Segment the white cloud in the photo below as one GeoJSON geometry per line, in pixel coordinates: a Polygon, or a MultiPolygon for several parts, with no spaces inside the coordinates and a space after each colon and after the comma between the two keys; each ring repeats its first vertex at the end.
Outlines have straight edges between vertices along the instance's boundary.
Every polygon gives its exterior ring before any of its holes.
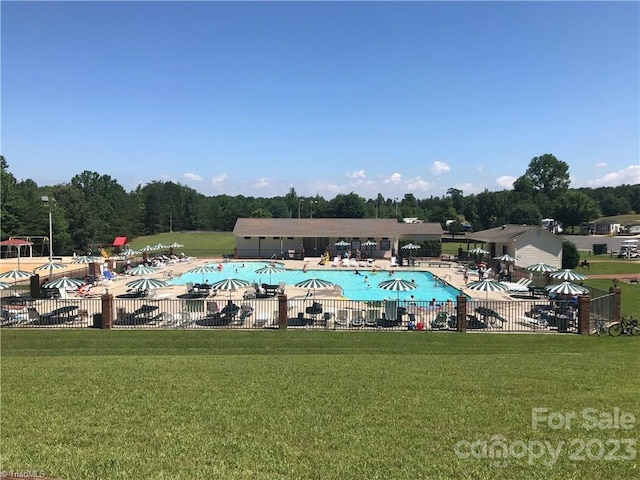
{"type": "Polygon", "coordinates": [[[366,175],[364,170],[358,170],[360,171],[348,172],[347,171],[346,176],[349,178],[360,178],[358,179],[366,178],[366,175]]]}
{"type": "Polygon", "coordinates": [[[431,167],[431,171],[434,175],[438,175],[443,173],[447,173],[451,170],[449,165],[443,162],[437,161],[435,161],[431,167]]]}
{"type": "Polygon", "coordinates": [[[228,174],[227,173],[223,173],[223,174],[218,175],[211,178],[211,181],[212,185],[217,186],[219,187],[228,178],[228,174]]]}
{"type": "Polygon", "coordinates": [[[484,171],[484,167],[482,165],[478,165],[476,169],[478,172],[482,172],[484,171]]]}
{"type": "Polygon", "coordinates": [[[618,171],[609,173],[595,179],[586,181],[589,187],[612,186],[617,186],[623,184],[635,184],[640,183],[640,165],[632,165],[618,171]]]}
{"type": "Polygon", "coordinates": [[[254,184],[253,187],[256,188],[263,188],[270,187],[272,184],[271,180],[265,177],[261,177],[263,178],[259,178],[254,184]]]}
{"type": "Polygon", "coordinates": [[[511,189],[513,188],[513,184],[517,178],[518,177],[508,176],[501,176],[496,179],[495,183],[500,187],[503,189],[511,189]]]}
{"type": "Polygon", "coordinates": [[[399,173],[393,173],[391,176],[384,180],[383,181],[384,184],[396,184],[400,183],[402,179],[402,175],[399,173]]]}
{"type": "Polygon", "coordinates": [[[599,163],[595,163],[594,166],[596,168],[603,168],[607,166],[607,163],[605,162],[597,162],[599,163]]]}
{"type": "Polygon", "coordinates": [[[409,180],[406,185],[410,192],[417,191],[425,191],[431,189],[431,183],[425,180],[420,177],[416,177],[416,178],[409,180]]]}
{"type": "Polygon", "coordinates": [[[186,180],[195,181],[199,182],[202,181],[202,177],[196,174],[192,173],[187,173],[183,174],[183,176],[186,180]]]}

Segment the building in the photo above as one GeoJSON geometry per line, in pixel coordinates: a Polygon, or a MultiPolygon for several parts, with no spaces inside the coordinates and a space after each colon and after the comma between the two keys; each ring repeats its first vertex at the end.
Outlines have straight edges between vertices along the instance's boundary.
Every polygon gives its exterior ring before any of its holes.
{"type": "Polygon", "coordinates": [[[507,254],[517,259],[515,265],[522,267],[538,263],[545,263],[560,269],[562,265],[562,237],[556,235],[541,226],[519,225],[508,224],[498,227],[466,234],[468,241],[482,242],[486,244],[485,250],[489,251],[492,258],[507,254]]]}
{"type": "Polygon", "coordinates": [[[595,222],[595,234],[600,235],[616,235],[620,233],[621,228],[621,224],[604,221],[602,222],[595,222]]]}
{"type": "Polygon", "coordinates": [[[290,258],[319,257],[327,250],[332,258],[349,249],[354,252],[359,249],[363,256],[377,258],[389,258],[397,253],[399,242],[410,241],[417,243],[430,240],[440,241],[443,231],[439,223],[400,223],[394,219],[338,219],[316,218],[310,219],[288,218],[284,219],[250,218],[240,218],[236,222],[233,232],[236,238],[235,254],[236,258],[290,258]],[[349,246],[339,247],[334,244],[344,240],[349,246]],[[376,244],[368,246],[363,245],[367,240],[376,244]]]}

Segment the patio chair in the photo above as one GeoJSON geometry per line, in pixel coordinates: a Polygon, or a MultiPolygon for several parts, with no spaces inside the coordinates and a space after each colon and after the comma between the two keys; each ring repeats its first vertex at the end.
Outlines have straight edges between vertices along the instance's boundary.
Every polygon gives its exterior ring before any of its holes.
{"type": "Polygon", "coordinates": [[[397,261],[397,257],[393,256],[392,256],[390,260],[390,266],[393,267],[398,267],[399,265],[397,261]]]}
{"type": "Polygon", "coordinates": [[[336,313],[336,316],[334,322],[336,326],[343,327],[348,327],[349,320],[349,311],[345,309],[338,309],[336,313]]]}
{"type": "Polygon", "coordinates": [[[370,327],[377,327],[377,319],[379,318],[380,314],[379,310],[375,309],[368,309],[365,321],[365,326],[370,327]]]}
{"type": "Polygon", "coordinates": [[[351,326],[358,328],[362,327],[365,323],[364,312],[363,310],[354,309],[351,313],[351,318],[350,322],[351,326]]]}

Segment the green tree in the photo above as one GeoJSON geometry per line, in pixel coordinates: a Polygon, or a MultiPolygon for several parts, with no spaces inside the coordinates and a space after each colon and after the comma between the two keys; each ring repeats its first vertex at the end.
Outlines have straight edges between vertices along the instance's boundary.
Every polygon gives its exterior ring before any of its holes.
{"type": "Polygon", "coordinates": [[[572,269],[577,267],[580,260],[580,256],[576,246],[574,243],[565,240],[562,244],[562,269],[572,269]]]}
{"type": "Polygon", "coordinates": [[[586,195],[575,191],[569,191],[564,193],[556,199],[555,206],[553,213],[555,219],[561,222],[565,227],[571,227],[573,233],[574,226],[578,226],[582,223],[592,221],[600,216],[600,211],[598,203],[594,200],[586,195]]]}
{"type": "Polygon", "coordinates": [[[509,223],[514,224],[540,225],[542,218],[541,212],[535,204],[527,203],[523,203],[515,206],[509,215],[509,223]]]}
{"type": "Polygon", "coordinates": [[[525,180],[529,180],[534,190],[542,192],[547,195],[566,190],[570,185],[569,166],[567,163],[557,159],[553,154],[546,154],[532,159],[524,175],[525,179],[517,179],[514,183],[514,188],[522,189],[526,190],[530,186],[525,180]]]}

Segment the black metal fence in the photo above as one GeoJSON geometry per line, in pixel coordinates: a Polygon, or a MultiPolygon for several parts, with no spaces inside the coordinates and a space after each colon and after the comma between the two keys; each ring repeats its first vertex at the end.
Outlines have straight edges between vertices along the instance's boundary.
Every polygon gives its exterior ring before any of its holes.
{"type": "MultiPolygon", "coordinates": [[[[47,327],[66,328],[101,327],[104,302],[110,303],[112,311],[112,328],[146,328],[150,329],[187,328],[216,328],[239,329],[277,328],[286,322],[287,328],[327,330],[391,330],[454,331],[458,329],[457,318],[466,318],[466,330],[481,332],[577,332],[579,309],[575,303],[543,299],[495,301],[469,300],[454,302],[430,302],[397,300],[373,301],[303,298],[289,299],[278,297],[261,299],[231,300],[222,295],[211,298],[187,299],[151,299],[147,298],[123,299],[113,297],[82,299],[33,299],[18,297],[2,297],[2,327],[47,327]]],[[[590,317],[595,326],[596,319],[612,320],[615,314],[615,295],[610,294],[590,301],[590,317]]]]}

